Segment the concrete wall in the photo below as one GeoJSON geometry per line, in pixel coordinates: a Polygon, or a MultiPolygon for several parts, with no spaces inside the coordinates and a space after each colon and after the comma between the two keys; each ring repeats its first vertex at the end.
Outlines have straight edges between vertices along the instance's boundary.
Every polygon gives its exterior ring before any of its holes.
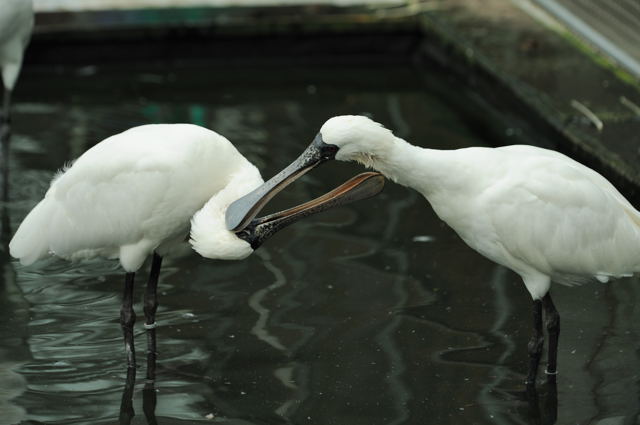
{"type": "Polygon", "coordinates": [[[112,9],[131,9],[154,8],[183,7],[200,7],[204,6],[219,7],[230,7],[237,6],[241,7],[254,6],[298,5],[303,4],[326,4],[340,6],[358,5],[367,4],[400,4],[409,3],[411,0],[137,0],[133,2],[129,0],[33,0],[37,12],[65,11],[101,10],[112,9]]]}

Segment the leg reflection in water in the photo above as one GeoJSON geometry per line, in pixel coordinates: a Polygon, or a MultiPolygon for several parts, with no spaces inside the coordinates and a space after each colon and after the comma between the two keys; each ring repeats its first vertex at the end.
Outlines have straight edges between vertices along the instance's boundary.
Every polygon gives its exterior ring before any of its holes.
{"type": "Polygon", "coordinates": [[[132,367],[127,369],[127,375],[125,385],[122,396],[120,409],[119,420],[119,425],[129,425],[132,419],[135,415],[135,412],[133,408],[133,394],[135,385],[136,369],[132,367]]]}
{"type": "Polygon", "coordinates": [[[147,332],[147,381],[153,383],[155,379],[155,370],[157,350],[156,333],[156,322],[155,317],[158,306],[157,295],[157,288],[160,271],[162,263],[162,257],[154,252],[153,256],[151,269],[146,289],[144,300],[145,328],[147,332]]]}
{"type": "MultiPolygon", "coordinates": [[[[150,351],[148,355],[147,372],[147,379],[143,391],[143,411],[148,425],[156,425],[157,423],[155,412],[157,402],[155,385],[154,381],[155,377],[156,360],[155,353],[150,351]],[[153,378],[149,378],[152,373],[153,378]]],[[[119,421],[119,425],[130,425],[135,414],[133,406],[133,396],[135,388],[136,368],[128,368],[127,373],[126,380],[122,396],[120,408],[119,421]]]]}
{"type": "Polygon", "coordinates": [[[148,381],[145,385],[143,392],[143,409],[146,420],[149,425],[157,425],[157,421],[156,419],[155,412],[157,401],[157,396],[154,381],[148,381]]]}
{"type": "Polygon", "coordinates": [[[526,390],[526,398],[528,403],[530,423],[533,425],[552,425],[556,423],[558,406],[556,375],[549,375],[545,384],[540,389],[541,391],[539,395],[535,385],[527,385],[526,390]]]}
{"type": "Polygon", "coordinates": [[[147,367],[146,382],[143,391],[143,412],[149,425],[156,425],[157,421],[155,416],[155,412],[157,401],[157,396],[155,387],[156,359],[156,352],[155,329],[148,329],[147,334],[149,339],[149,343],[147,355],[147,367]]]}

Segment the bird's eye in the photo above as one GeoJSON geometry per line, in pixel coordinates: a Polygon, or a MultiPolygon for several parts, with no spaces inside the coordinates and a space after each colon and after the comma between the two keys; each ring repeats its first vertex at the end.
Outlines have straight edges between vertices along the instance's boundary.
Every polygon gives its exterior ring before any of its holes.
{"type": "Polygon", "coordinates": [[[320,154],[322,159],[325,160],[333,159],[339,149],[338,146],[330,144],[323,143],[320,147],[320,154]]]}

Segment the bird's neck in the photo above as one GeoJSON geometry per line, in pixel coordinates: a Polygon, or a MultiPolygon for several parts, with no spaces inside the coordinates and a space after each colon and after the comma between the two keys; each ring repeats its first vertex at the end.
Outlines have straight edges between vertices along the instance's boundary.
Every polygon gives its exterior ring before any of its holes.
{"type": "Polygon", "coordinates": [[[449,165],[451,164],[451,151],[446,151],[422,148],[411,144],[399,138],[395,138],[384,154],[372,157],[368,165],[380,172],[393,181],[399,184],[416,189],[426,196],[431,192],[442,185],[447,179],[449,165]]]}
{"type": "Polygon", "coordinates": [[[222,188],[211,190],[215,193],[193,217],[191,221],[190,244],[202,256],[214,259],[233,260],[245,258],[253,252],[250,245],[237,237],[235,233],[227,230],[225,222],[225,214],[229,204],[262,184],[263,181],[257,168],[243,158],[244,164],[240,165],[230,176],[229,180],[225,182],[222,188]]]}

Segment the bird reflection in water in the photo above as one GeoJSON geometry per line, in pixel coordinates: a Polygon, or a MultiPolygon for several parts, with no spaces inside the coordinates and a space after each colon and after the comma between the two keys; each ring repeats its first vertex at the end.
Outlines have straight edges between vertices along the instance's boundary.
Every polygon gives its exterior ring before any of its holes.
{"type": "MultiPolygon", "coordinates": [[[[142,391],[143,409],[144,415],[149,425],[154,425],[158,423],[155,415],[155,411],[157,403],[157,397],[155,385],[156,357],[156,353],[150,350],[147,354],[147,369],[146,382],[142,391]]],[[[120,406],[119,421],[119,425],[130,425],[135,415],[135,411],[133,407],[133,397],[135,386],[136,374],[137,368],[128,368],[120,406]]],[[[155,328],[147,335],[153,334],[154,344],[155,342],[155,328]]]]}
{"type": "Polygon", "coordinates": [[[529,411],[527,417],[530,418],[530,424],[535,425],[552,425],[556,423],[558,414],[558,404],[556,376],[548,376],[547,381],[540,387],[543,391],[539,393],[534,385],[526,385],[525,395],[529,411]]]}

